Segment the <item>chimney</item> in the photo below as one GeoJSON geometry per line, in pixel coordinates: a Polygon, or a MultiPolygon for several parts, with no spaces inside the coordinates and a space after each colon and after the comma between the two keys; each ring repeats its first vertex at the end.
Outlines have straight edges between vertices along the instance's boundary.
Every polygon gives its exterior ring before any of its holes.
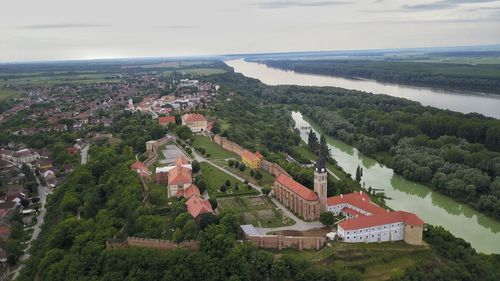
{"type": "Polygon", "coordinates": [[[359,194],[362,195],[362,191],[359,191],[359,194]]]}
{"type": "Polygon", "coordinates": [[[343,198],[343,194],[340,194],[340,198],[343,198]]]}

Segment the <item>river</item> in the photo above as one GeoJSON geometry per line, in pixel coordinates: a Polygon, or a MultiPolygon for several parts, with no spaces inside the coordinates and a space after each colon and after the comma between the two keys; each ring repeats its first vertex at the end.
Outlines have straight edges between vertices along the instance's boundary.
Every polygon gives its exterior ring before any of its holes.
{"type": "MultiPolygon", "coordinates": [[[[485,253],[500,253],[500,222],[486,216],[463,204],[457,203],[448,197],[432,191],[429,187],[406,180],[393,172],[393,170],[364,155],[355,148],[340,141],[327,137],[332,156],[345,171],[354,176],[358,165],[363,168],[363,175],[362,182],[373,188],[382,189],[391,200],[386,201],[388,206],[397,210],[404,210],[416,213],[426,222],[435,225],[440,225],[452,232],[455,236],[463,238],[473,246],[477,251],[485,253]]],[[[317,125],[303,117],[300,112],[293,112],[292,116],[295,121],[296,128],[300,129],[302,139],[307,142],[308,129],[299,128],[312,126],[316,133],[322,133],[317,125]]],[[[239,68],[242,60],[238,60],[236,64],[234,60],[225,63],[235,68],[235,72],[242,72],[247,76],[259,79],[267,84],[267,71],[259,72],[248,72],[239,68]]],[[[274,76],[272,85],[285,84],[294,79],[285,76],[285,72],[298,79],[295,73],[278,70],[280,75],[274,76]],[[282,83],[277,82],[277,77],[283,77],[282,83]]],[[[295,80],[292,84],[307,85],[304,81],[295,80]]],[[[320,86],[313,83],[308,86],[320,86]]]]}
{"type": "Polygon", "coordinates": [[[241,73],[246,76],[258,79],[268,85],[290,85],[313,86],[331,86],[363,91],[370,92],[376,94],[384,94],[392,96],[404,98],[420,102],[423,105],[465,113],[476,112],[488,116],[496,118],[500,118],[500,95],[459,92],[420,87],[409,86],[387,83],[378,82],[373,80],[361,79],[351,79],[339,77],[300,73],[268,67],[264,64],[252,62],[248,62],[242,59],[224,61],[226,64],[235,69],[235,72],[241,73]]]}

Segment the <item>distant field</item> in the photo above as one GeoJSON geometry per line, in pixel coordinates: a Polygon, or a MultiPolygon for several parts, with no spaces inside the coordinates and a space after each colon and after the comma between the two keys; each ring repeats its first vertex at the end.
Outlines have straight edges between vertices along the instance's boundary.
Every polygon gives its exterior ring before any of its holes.
{"type": "Polygon", "coordinates": [[[142,65],[141,67],[146,68],[179,68],[183,67],[196,65],[207,64],[212,63],[208,61],[171,61],[169,62],[164,62],[153,64],[146,65],[142,65]]]}
{"type": "MultiPolygon", "coordinates": [[[[194,68],[190,69],[179,69],[174,72],[180,73],[178,72],[196,76],[207,76],[212,75],[221,74],[226,72],[226,70],[217,68],[194,68]]],[[[163,72],[165,75],[169,75],[173,73],[174,71],[174,70],[167,70],[163,72]]]]}
{"type": "Polygon", "coordinates": [[[15,97],[21,95],[22,92],[21,91],[11,90],[0,90],[0,101],[13,97],[15,97]]]}
{"type": "Polygon", "coordinates": [[[5,78],[0,79],[0,86],[6,85],[19,86],[29,86],[46,85],[69,84],[76,84],[103,83],[105,82],[110,83],[114,83],[122,81],[114,75],[102,74],[79,74],[77,75],[48,75],[44,76],[34,75],[23,75],[19,77],[13,78],[5,78]]]}

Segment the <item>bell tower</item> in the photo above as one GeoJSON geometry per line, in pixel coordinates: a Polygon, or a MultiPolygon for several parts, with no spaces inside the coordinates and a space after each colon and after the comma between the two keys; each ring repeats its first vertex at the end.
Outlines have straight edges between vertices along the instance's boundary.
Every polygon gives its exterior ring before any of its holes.
{"type": "Polygon", "coordinates": [[[314,173],[314,190],[317,194],[319,198],[321,205],[322,210],[326,210],[327,190],[327,181],[326,160],[328,149],[325,137],[321,135],[321,140],[319,149],[318,156],[314,173]]]}

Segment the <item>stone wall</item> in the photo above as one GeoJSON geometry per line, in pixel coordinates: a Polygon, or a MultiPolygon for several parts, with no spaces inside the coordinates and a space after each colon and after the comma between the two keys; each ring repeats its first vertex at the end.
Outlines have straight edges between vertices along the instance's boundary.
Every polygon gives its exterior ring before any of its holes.
{"type": "MultiPolygon", "coordinates": [[[[212,140],[217,144],[221,146],[225,149],[234,153],[240,156],[242,156],[241,155],[245,149],[241,147],[241,146],[235,143],[230,141],[226,138],[219,135],[215,135],[212,140]]],[[[278,176],[282,173],[286,174],[288,177],[289,175],[282,167],[275,163],[263,159],[261,165],[261,169],[277,177],[278,176]]]]}
{"type": "Polygon", "coordinates": [[[283,173],[288,176],[290,176],[282,167],[277,164],[273,162],[268,161],[264,159],[262,160],[261,169],[277,177],[281,174],[283,173]]]}
{"type": "Polygon", "coordinates": [[[197,241],[193,240],[184,241],[178,244],[175,243],[169,240],[153,239],[133,237],[129,237],[123,242],[106,242],[106,249],[118,249],[132,247],[141,247],[154,249],[165,250],[172,250],[177,248],[181,248],[191,250],[191,251],[198,250],[199,246],[197,241]]]}
{"type": "Polygon", "coordinates": [[[277,249],[279,250],[287,248],[292,248],[296,249],[301,250],[313,249],[318,250],[322,248],[326,241],[325,237],[303,237],[293,236],[271,235],[251,235],[246,238],[257,247],[266,248],[277,249]]]}
{"type": "Polygon", "coordinates": [[[219,135],[215,135],[213,139],[214,142],[221,146],[225,149],[234,153],[240,156],[241,156],[243,152],[245,149],[243,148],[239,145],[235,143],[228,140],[224,137],[222,137],[219,135]]]}
{"type": "Polygon", "coordinates": [[[411,245],[422,245],[423,226],[413,226],[405,225],[404,228],[404,238],[403,238],[405,242],[411,245]]]}

